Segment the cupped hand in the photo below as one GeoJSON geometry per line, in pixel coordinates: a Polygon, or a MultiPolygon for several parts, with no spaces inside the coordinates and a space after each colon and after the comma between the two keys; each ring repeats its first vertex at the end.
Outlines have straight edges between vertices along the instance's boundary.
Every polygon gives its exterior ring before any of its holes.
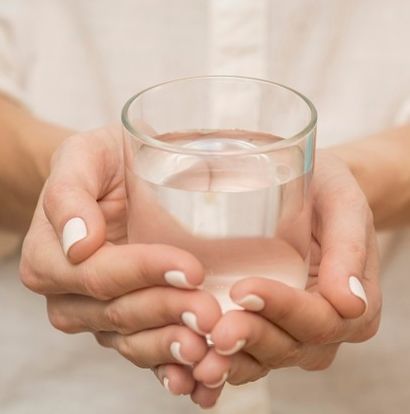
{"type": "Polygon", "coordinates": [[[194,369],[194,375],[197,380],[211,386],[219,386],[227,381],[233,384],[240,384],[255,380],[265,375],[272,369],[291,366],[298,366],[307,370],[317,370],[326,368],[331,364],[341,343],[366,341],[376,333],[379,325],[382,300],[380,292],[378,254],[372,215],[365,198],[356,181],[345,164],[324,151],[318,154],[317,165],[313,182],[313,203],[314,211],[312,231],[312,262],[307,290],[295,289],[273,280],[254,278],[242,280],[234,285],[231,291],[231,298],[248,311],[230,311],[220,319],[212,331],[212,339],[215,346],[194,369]]]}
{"type": "MultiPolygon", "coordinates": [[[[32,290],[46,296],[49,319],[56,328],[69,333],[88,331],[93,333],[101,345],[114,348],[139,367],[152,368],[165,386],[174,394],[199,393],[202,405],[209,405],[209,397],[194,380],[190,367],[204,357],[208,349],[204,335],[210,332],[221,315],[220,307],[212,296],[196,289],[203,281],[204,271],[197,259],[187,252],[170,246],[151,244],[127,244],[126,199],[121,132],[118,128],[107,128],[87,133],[79,134],[66,140],[53,157],[50,176],[43,190],[23,246],[20,270],[23,283],[32,290]]],[[[216,391],[209,391],[210,396],[216,391]]]]}

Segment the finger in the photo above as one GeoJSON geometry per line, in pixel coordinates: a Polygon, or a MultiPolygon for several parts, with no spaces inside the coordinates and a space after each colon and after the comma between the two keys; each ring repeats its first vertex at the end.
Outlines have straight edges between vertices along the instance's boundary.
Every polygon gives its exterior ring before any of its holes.
{"type": "Polygon", "coordinates": [[[103,300],[112,299],[134,290],[157,285],[170,285],[181,288],[193,289],[202,283],[204,276],[202,265],[192,254],[171,246],[134,244],[126,245],[104,245],[99,249],[88,259],[76,265],[70,265],[56,246],[56,241],[45,238],[42,244],[37,244],[33,237],[25,242],[24,252],[21,263],[22,280],[29,288],[39,293],[48,294],[75,293],[94,297],[103,300]]]}
{"type": "Polygon", "coordinates": [[[127,294],[111,301],[99,301],[82,295],[52,295],[47,298],[47,305],[49,318],[54,327],[65,332],[72,333],[88,331],[112,331],[126,335],[148,329],[158,328],[172,324],[184,324],[198,334],[204,336],[211,331],[221,315],[221,311],[217,302],[213,296],[204,291],[186,291],[169,287],[155,287],[140,290],[127,294]]]}
{"type": "Polygon", "coordinates": [[[94,334],[97,340],[102,346],[112,348],[116,350],[127,359],[139,367],[144,368],[153,368],[159,365],[175,363],[191,366],[200,361],[205,355],[208,348],[204,339],[200,337],[185,327],[175,326],[171,325],[163,328],[139,332],[140,333],[125,336],[116,333],[100,332],[94,334]]]}
{"type": "Polygon", "coordinates": [[[165,364],[167,365],[162,365],[153,370],[155,375],[166,390],[173,395],[179,396],[180,395],[188,395],[192,393],[195,387],[196,383],[192,375],[191,370],[184,366],[179,365],[175,364],[165,364]]]}
{"type": "Polygon", "coordinates": [[[299,341],[315,343],[329,343],[344,340],[346,335],[350,334],[348,327],[348,322],[344,320],[327,300],[318,294],[293,288],[277,281],[260,278],[249,278],[237,282],[232,288],[230,293],[234,302],[251,311],[255,311],[299,341]]]}
{"type": "Polygon", "coordinates": [[[196,386],[194,390],[191,394],[191,398],[194,403],[198,404],[201,408],[206,409],[211,408],[215,406],[224,386],[216,388],[211,389],[207,387],[200,383],[196,383],[196,386]]]}
{"type": "Polygon", "coordinates": [[[309,371],[315,371],[324,370],[330,367],[334,360],[341,343],[337,343],[333,344],[326,344],[318,346],[319,345],[303,344],[302,347],[302,351],[298,362],[298,366],[303,369],[309,371]]]}
{"type": "Polygon", "coordinates": [[[368,308],[365,314],[360,318],[349,321],[350,329],[349,335],[347,335],[346,340],[350,342],[361,342],[371,338],[377,333],[380,324],[382,305],[382,295],[378,278],[379,272],[379,256],[377,247],[377,243],[374,231],[370,238],[368,246],[369,251],[366,266],[366,268],[362,282],[368,298],[368,308]]]}
{"type": "Polygon", "coordinates": [[[53,157],[53,167],[43,193],[42,204],[46,215],[61,243],[63,251],[73,263],[77,263],[88,257],[104,243],[106,230],[104,217],[97,200],[101,198],[108,193],[118,175],[117,170],[120,163],[121,150],[118,145],[112,145],[118,140],[109,134],[119,134],[116,130],[102,129],[84,134],[78,134],[67,139],[53,157]]]}
{"type": "Polygon", "coordinates": [[[263,366],[251,356],[245,352],[239,352],[229,357],[217,354],[214,349],[210,349],[206,355],[193,370],[193,375],[196,380],[208,388],[214,389],[219,387],[228,382],[233,385],[238,385],[257,380],[268,373],[269,369],[263,366]]]}
{"type": "Polygon", "coordinates": [[[221,387],[225,382],[228,379],[231,367],[231,358],[227,356],[223,356],[216,353],[212,347],[207,353],[205,357],[195,367],[193,371],[193,375],[195,379],[199,382],[203,383],[207,388],[213,389],[221,387]]]}
{"type": "Polygon", "coordinates": [[[364,313],[368,304],[362,281],[366,263],[368,230],[371,225],[370,211],[365,198],[353,177],[346,174],[342,185],[336,176],[328,180],[317,193],[315,208],[315,212],[319,222],[318,230],[322,254],[318,277],[320,291],[332,304],[344,318],[356,318],[364,313]],[[329,192],[338,195],[333,197],[329,196],[329,192]]]}
{"type": "Polygon", "coordinates": [[[295,341],[283,331],[259,316],[246,312],[235,311],[224,316],[215,328],[212,335],[217,353],[231,354],[235,350],[231,360],[230,381],[245,382],[266,374],[267,370],[293,366],[298,366],[308,370],[321,370],[327,368],[333,361],[340,343],[332,344],[305,344],[295,341]],[[246,369],[243,358],[235,361],[235,356],[241,353],[248,353],[260,366],[251,363],[251,359],[246,362],[246,369]],[[226,348],[220,348],[223,341],[223,336],[231,338],[223,344],[226,348]],[[239,348],[243,352],[238,352],[239,348]]]}
{"type": "Polygon", "coordinates": [[[301,344],[277,327],[263,318],[250,312],[236,311],[231,311],[223,316],[217,324],[211,334],[216,352],[221,355],[232,355],[242,350],[247,352],[263,365],[273,368],[297,365],[298,359],[300,358],[301,344]]]}
{"type": "Polygon", "coordinates": [[[328,368],[334,359],[340,344],[330,344],[321,346],[301,345],[300,349],[299,358],[292,361],[289,359],[285,365],[283,360],[279,365],[275,364],[265,365],[259,362],[245,351],[241,351],[229,357],[228,359],[217,354],[214,350],[210,350],[201,362],[194,368],[193,373],[195,379],[210,388],[214,388],[223,384],[222,379],[233,385],[239,385],[255,381],[267,375],[272,368],[279,368],[283,366],[297,365],[303,369],[308,370],[322,370],[328,368]],[[218,383],[216,378],[220,378],[218,383]],[[208,381],[214,381],[212,384],[208,381]]]}
{"type": "Polygon", "coordinates": [[[254,358],[245,352],[239,352],[236,354],[231,356],[231,366],[229,376],[227,382],[233,385],[241,385],[250,382],[256,381],[265,376],[270,372],[270,367],[266,367],[261,364],[254,358]]]}

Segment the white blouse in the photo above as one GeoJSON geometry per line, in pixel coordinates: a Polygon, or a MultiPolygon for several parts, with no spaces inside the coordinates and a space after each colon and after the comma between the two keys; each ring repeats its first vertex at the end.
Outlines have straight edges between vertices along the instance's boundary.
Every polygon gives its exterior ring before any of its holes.
{"type": "MultiPolygon", "coordinates": [[[[266,78],[294,87],[309,97],[319,110],[318,144],[325,146],[410,121],[410,2],[405,0],[270,0],[0,0],[0,91],[27,106],[40,117],[77,129],[94,128],[119,119],[121,107],[128,97],[149,85],[173,78],[205,74],[235,74],[266,78]]],[[[188,402],[170,398],[154,382],[150,376],[95,345],[89,336],[68,337],[53,330],[47,323],[42,301],[10,280],[6,316],[0,314],[4,334],[19,322],[18,340],[9,344],[0,343],[0,354],[7,355],[6,370],[0,370],[0,411],[10,413],[110,413],[196,412],[188,402]],[[25,308],[30,317],[20,313],[25,308]]],[[[376,391],[385,392],[384,383],[365,376],[371,365],[384,360],[382,356],[366,345],[355,345],[344,366],[340,364],[325,373],[303,373],[297,370],[275,372],[269,380],[228,391],[217,411],[223,413],[291,413],[344,412],[379,413],[382,405],[376,391]],[[355,392],[375,395],[353,405],[345,395],[355,398],[355,392]],[[357,362],[360,372],[349,366],[360,355],[370,353],[370,362],[357,362]]],[[[385,271],[390,279],[409,268],[396,260],[389,263],[385,271]]],[[[394,401],[405,401],[405,391],[398,395],[395,387],[394,401]]]]}

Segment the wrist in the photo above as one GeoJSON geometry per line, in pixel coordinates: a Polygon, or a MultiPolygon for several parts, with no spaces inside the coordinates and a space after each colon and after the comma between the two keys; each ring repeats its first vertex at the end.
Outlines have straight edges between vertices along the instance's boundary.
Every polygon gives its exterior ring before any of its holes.
{"type": "Polygon", "coordinates": [[[49,174],[51,157],[55,151],[67,137],[71,136],[74,132],[73,130],[52,124],[30,116],[18,132],[19,140],[21,145],[22,151],[26,150],[26,157],[33,162],[32,167],[38,184],[41,189],[49,174]]]}
{"type": "Polygon", "coordinates": [[[410,222],[410,199],[410,150],[409,127],[402,127],[360,140],[352,142],[329,149],[331,153],[345,162],[356,179],[365,194],[374,215],[375,223],[378,228],[382,228],[410,222]]]}
{"type": "Polygon", "coordinates": [[[1,151],[0,174],[0,202],[2,206],[0,210],[0,227],[21,231],[26,229],[29,223],[43,184],[48,174],[50,157],[53,151],[67,135],[71,135],[71,131],[48,124],[35,118],[26,109],[7,99],[0,97],[0,135],[1,151]]]}

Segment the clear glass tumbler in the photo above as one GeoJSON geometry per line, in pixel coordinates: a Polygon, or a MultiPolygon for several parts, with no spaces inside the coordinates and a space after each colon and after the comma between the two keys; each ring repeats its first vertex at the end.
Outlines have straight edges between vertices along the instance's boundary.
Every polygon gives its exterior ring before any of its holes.
{"type": "Polygon", "coordinates": [[[265,80],[241,77],[221,76],[207,76],[175,80],[157,85],[135,95],[125,104],[122,114],[128,202],[128,236],[131,243],[160,243],[173,245],[193,253],[202,263],[206,271],[204,288],[216,296],[224,312],[239,307],[230,300],[229,288],[240,279],[253,276],[274,279],[298,288],[304,288],[308,277],[311,234],[311,200],[309,188],[313,170],[317,114],[313,104],[300,93],[285,86],[265,80]]]}

